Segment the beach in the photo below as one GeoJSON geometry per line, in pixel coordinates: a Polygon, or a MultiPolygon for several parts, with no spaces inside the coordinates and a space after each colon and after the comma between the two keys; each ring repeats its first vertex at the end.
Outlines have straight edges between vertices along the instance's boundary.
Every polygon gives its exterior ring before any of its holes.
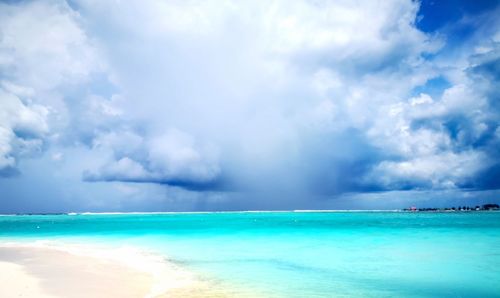
{"type": "Polygon", "coordinates": [[[72,297],[146,297],[149,293],[154,281],[153,276],[116,262],[112,262],[108,260],[84,256],[80,256],[54,249],[44,248],[14,247],[0,247],[0,282],[2,286],[0,290],[0,296],[5,297],[68,297],[68,295],[72,297]]]}
{"type": "Polygon", "coordinates": [[[0,297],[260,297],[283,298],[322,297],[498,297],[500,272],[500,212],[243,212],[211,213],[26,215],[0,216],[0,297]]]}
{"type": "Polygon", "coordinates": [[[155,259],[150,256],[144,256],[132,249],[112,251],[78,246],[36,244],[15,244],[11,243],[0,246],[0,297],[35,297],[39,298],[72,297],[76,298],[85,297],[224,297],[224,293],[219,289],[212,287],[207,283],[196,279],[189,273],[163,260],[155,259]]]}

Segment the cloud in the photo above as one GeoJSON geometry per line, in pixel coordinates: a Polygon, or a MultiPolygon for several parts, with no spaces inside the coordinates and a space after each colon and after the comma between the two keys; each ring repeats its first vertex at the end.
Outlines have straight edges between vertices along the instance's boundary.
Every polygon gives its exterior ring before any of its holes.
{"type": "Polygon", "coordinates": [[[312,196],[334,197],[349,193],[404,190],[482,189],[493,187],[484,177],[496,171],[500,157],[496,149],[499,143],[498,65],[499,55],[498,22],[491,11],[458,22],[472,27],[474,32],[459,43],[449,41],[449,29],[428,33],[419,30],[416,21],[420,3],[416,1],[353,2],[273,1],[262,3],[251,1],[148,1],[121,3],[103,1],[81,0],[68,4],[62,1],[42,1],[0,5],[0,56],[2,112],[0,122],[0,168],[17,169],[22,158],[37,155],[59,164],[76,163],[71,173],[95,185],[136,183],[133,188],[146,189],[148,184],[178,186],[180,197],[209,196],[216,192],[226,192],[214,201],[225,202],[229,195],[240,205],[281,206],[293,201],[300,205],[312,196]],[[87,165],[78,161],[82,155],[89,155],[87,165]],[[52,158],[56,152],[64,152],[64,158],[52,158]],[[45,157],[44,152],[51,149],[52,155],[45,157]],[[67,154],[67,150],[75,150],[76,155],[67,154]]]}
{"type": "MultiPolygon", "coordinates": [[[[438,35],[427,35],[414,26],[419,3],[392,1],[382,4],[317,3],[299,2],[289,6],[279,1],[264,5],[246,2],[217,5],[206,3],[168,3],[152,1],[133,7],[83,1],[76,3],[81,14],[99,28],[94,36],[107,58],[114,80],[123,94],[120,111],[140,127],[130,130],[141,139],[139,144],[131,140],[132,151],[124,154],[122,146],[110,145],[116,156],[102,167],[104,174],[93,179],[129,180],[126,173],[111,175],[109,168],[128,157],[145,171],[136,181],[173,184],[183,181],[202,183],[228,177],[242,189],[280,188],[278,179],[294,181],[295,185],[310,184],[313,180],[323,181],[323,186],[312,183],[320,192],[335,193],[375,188],[426,187],[431,188],[458,187],[482,170],[482,166],[470,166],[471,160],[487,164],[488,159],[483,152],[471,150],[466,145],[480,136],[485,124],[484,113],[488,106],[484,91],[476,88],[464,69],[456,69],[454,78],[441,70],[446,68],[422,57],[440,52],[445,40],[438,35]],[[443,74],[452,84],[434,99],[426,92],[411,98],[410,91],[443,74]],[[446,129],[449,121],[460,118],[473,119],[475,124],[454,133],[446,129]],[[224,159],[208,157],[191,147],[192,143],[207,143],[224,159]],[[134,10],[145,21],[139,26],[130,27],[129,10],[134,10]],[[347,168],[360,179],[339,179],[347,168]],[[345,135],[352,131],[360,132],[360,138],[347,141],[345,135]],[[171,138],[172,129],[190,137],[171,138]],[[460,167],[469,169],[455,175],[449,173],[460,167]],[[318,173],[327,173],[328,180],[318,178],[318,173]],[[101,16],[110,11],[114,12],[105,19],[101,16]],[[366,154],[377,156],[378,160],[367,158],[366,154]],[[327,141],[314,140],[318,137],[331,139],[327,141]],[[349,147],[352,154],[341,153],[349,147]],[[141,62],[123,64],[124,60],[141,62]],[[332,146],[320,150],[315,146],[332,146]],[[283,174],[282,167],[292,169],[283,174]],[[373,177],[386,176],[384,181],[373,177]],[[414,170],[403,170],[410,165],[414,170]],[[115,47],[126,43],[127,47],[115,47]]],[[[465,59],[462,64],[471,67],[465,59]]]]}
{"type": "Polygon", "coordinates": [[[441,97],[435,99],[424,93],[410,99],[406,102],[399,102],[385,107],[386,111],[369,131],[369,135],[379,147],[392,154],[392,158],[380,161],[364,179],[377,181],[388,189],[409,188],[427,188],[472,187],[474,180],[481,179],[480,173],[498,162],[496,154],[491,155],[490,149],[495,138],[491,132],[498,127],[498,113],[490,103],[491,99],[488,95],[490,88],[477,84],[477,72],[474,80],[468,75],[461,81],[444,90],[441,97]]]}
{"type": "Polygon", "coordinates": [[[13,4],[0,3],[0,136],[0,169],[5,173],[17,172],[16,168],[20,159],[42,153],[54,137],[65,131],[66,112],[65,93],[71,90],[72,86],[86,81],[90,73],[100,68],[94,48],[90,45],[86,36],[78,24],[78,14],[69,8],[65,2],[50,1],[48,2],[28,2],[13,4]]]}
{"type": "Polygon", "coordinates": [[[188,135],[177,130],[172,130],[161,136],[151,139],[148,145],[149,150],[148,154],[148,158],[151,168],[156,171],[167,177],[177,177],[183,179],[190,179],[204,182],[214,180],[220,173],[217,158],[217,154],[213,148],[197,148],[193,139],[188,135]]]}
{"type": "Polygon", "coordinates": [[[5,3],[0,4],[1,18],[0,25],[2,37],[0,47],[0,65],[4,78],[12,82],[19,82],[21,86],[27,86],[36,92],[48,90],[55,88],[62,84],[72,83],[86,78],[97,64],[95,51],[89,44],[85,33],[78,24],[78,13],[74,12],[64,1],[35,1],[10,5],[5,3]]]}
{"type": "Polygon", "coordinates": [[[219,188],[221,174],[216,150],[212,147],[198,145],[190,135],[175,129],[171,129],[164,134],[150,138],[146,140],[130,132],[125,132],[121,135],[112,134],[102,136],[95,146],[112,146],[115,159],[102,166],[94,173],[84,172],[84,181],[116,181],[157,183],[183,187],[189,189],[219,188]]]}
{"type": "Polygon", "coordinates": [[[17,159],[23,156],[29,156],[41,151],[43,144],[43,140],[49,129],[47,119],[49,112],[47,108],[41,105],[24,103],[15,95],[0,89],[0,103],[2,108],[0,111],[0,169],[1,173],[16,173],[11,170],[16,167],[17,159]]]}
{"type": "MultiPolygon", "coordinates": [[[[232,176],[248,187],[263,187],[268,183],[257,178],[271,176],[287,165],[293,168],[308,162],[308,149],[301,143],[310,135],[320,135],[334,129],[331,139],[351,128],[362,130],[369,126],[371,116],[368,109],[385,102],[400,99],[408,89],[425,80],[427,67],[420,57],[422,53],[435,52],[442,42],[417,30],[413,24],[418,5],[410,1],[375,4],[368,1],[363,4],[298,2],[293,5],[278,1],[264,5],[245,2],[222,5],[211,3],[179,3],[150,1],[138,6],[117,6],[112,3],[81,1],[76,4],[80,14],[100,30],[90,29],[106,57],[114,79],[125,99],[120,108],[139,128],[131,128],[144,139],[144,155],[153,156],[155,151],[166,151],[153,160],[126,155],[146,168],[157,166],[154,172],[162,172],[165,176],[183,178],[188,167],[189,176],[212,177],[221,174],[232,176]],[[224,159],[208,167],[205,159],[181,146],[156,142],[154,138],[170,129],[177,129],[190,135],[194,142],[209,143],[224,159]],[[387,92],[401,76],[412,76],[414,67],[421,77],[393,90],[390,96],[387,92]],[[130,26],[129,13],[132,9],[143,20],[140,26],[130,26]]],[[[301,179],[300,173],[290,174],[295,182],[301,179]]]]}
{"type": "Polygon", "coordinates": [[[10,131],[3,127],[0,127],[0,169],[3,169],[13,167],[15,164],[15,159],[10,155],[12,150],[11,143],[12,135],[11,131],[10,131]]]}
{"type": "Polygon", "coordinates": [[[97,181],[101,180],[112,181],[147,181],[153,178],[151,176],[142,166],[142,165],[130,159],[130,158],[125,157],[111,164],[106,165],[100,169],[100,174],[93,174],[89,173],[85,174],[84,179],[91,181],[97,181]]]}
{"type": "Polygon", "coordinates": [[[375,167],[373,175],[370,179],[380,183],[387,189],[404,189],[409,187],[419,189],[436,189],[459,188],[462,184],[466,184],[467,179],[473,178],[478,171],[481,170],[488,161],[482,152],[470,151],[457,153],[447,152],[436,154],[415,157],[402,161],[397,162],[393,161],[383,161],[375,167]]]}

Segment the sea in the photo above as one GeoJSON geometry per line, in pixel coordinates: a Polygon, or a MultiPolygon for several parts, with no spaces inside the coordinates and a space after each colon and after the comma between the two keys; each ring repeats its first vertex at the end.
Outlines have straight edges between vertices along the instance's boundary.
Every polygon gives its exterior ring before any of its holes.
{"type": "Polygon", "coordinates": [[[56,243],[91,244],[113,247],[132,246],[162,255],[166,259],[196,273],[203,279],[232,289],[232,296],[241,297],[253,292],[257,297],[500,297],[500,212],[253,212],[78,214],[0,216],[0,243],[15,241],[22,242],[51,241],[56,243]]]}

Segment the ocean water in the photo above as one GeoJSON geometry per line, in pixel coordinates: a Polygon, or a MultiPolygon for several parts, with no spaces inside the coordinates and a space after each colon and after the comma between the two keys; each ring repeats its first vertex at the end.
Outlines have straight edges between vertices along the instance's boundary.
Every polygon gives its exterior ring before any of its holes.
{"type": "Polygon", "coordinates": [[[434,213],[371,212],[264,212],[260,213],[205,213],[49,215],[13,216],[0,216],[0,242],[15,241],[51,240],[75,243],[97,243],[115,246],[133,245],[165,255],[168,259],[196,272],[206,279],[233,289],[235,297],[253,293],[260,297],[500,297],[500,212],[434,213]]]}

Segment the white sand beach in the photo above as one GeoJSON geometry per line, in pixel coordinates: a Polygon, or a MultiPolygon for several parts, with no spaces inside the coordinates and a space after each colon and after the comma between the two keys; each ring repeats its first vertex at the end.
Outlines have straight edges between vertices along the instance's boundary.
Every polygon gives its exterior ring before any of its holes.
{"type": "Polygon", "coordinates": [[[70,246],[8,244],[0,246],[0,297],[32,297],[43,298],[66,297],[174,297],[222,297],[227,296],[220,290],[210,286],[207,282],[198,280],[189,272],[154,255],[146,255],[132,248],[124,248],[108,250],[76,246],[70,246]]]}

